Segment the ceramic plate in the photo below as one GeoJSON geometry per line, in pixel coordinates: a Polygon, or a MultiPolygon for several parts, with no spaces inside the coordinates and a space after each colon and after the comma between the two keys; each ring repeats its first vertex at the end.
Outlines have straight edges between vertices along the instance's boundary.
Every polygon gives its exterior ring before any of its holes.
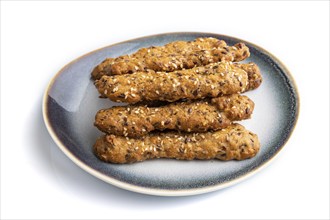
{"type": "Polygon", "coordinates": [[[60,70],[58,74],[53,78],[44,96],[43,109],[43,114],[46,126],[53,139],[62,151],[75,163],[86,171],[100,179],[116,186],[133,191],[148,194],[170,196],[193,195],[217,190],[234,184],[245,179],[258,171],[274,158],[288,140],[295,126],[298,115],[299,103],[297,90],[292,77],[284,65],[276,58],[265,50],[253,44],[240,39],[222,35],[209,33],[168,33],[130,40],[93,51],[73,61],[60,70]],[[254,62],[260,67],[264,81],[258,89],[244,93],[255,102],[255,109],[251,119],[241,122],[245,127],[258,135],[261,143],[261,150],[254,158],[242,161],[229,161],[225,162],[216,160],[202,161],[180,161],[168,159],[159,159],[125,165],[106,164],[93,156],[92,147],[95,141],[101,134],[93,125],[96,112],[102,108],[107,108],[118,104],[106,99],[101,99],[90,77],[91,70],[107,57],[114,57],[132,53],[143,47],[156,46],[179,40],[193,40],[198,37],[213,37],[225,40],[230,45],[243,41],[250,49],[251,55],[245,62],[254,62]]]}

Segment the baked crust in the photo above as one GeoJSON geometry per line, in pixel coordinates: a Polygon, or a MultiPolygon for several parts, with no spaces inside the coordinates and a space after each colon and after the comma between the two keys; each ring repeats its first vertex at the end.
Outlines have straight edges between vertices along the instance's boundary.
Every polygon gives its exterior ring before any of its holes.
{"type": "Polygon", "coordinates": [[[149,133],[155,130],[162,131],[167,129],[188,132],[203,132],[211,130],[218,130],[226,127],[233,122],[250,118],[254,108],[254,102],[246,96],[234,94],[201,101],[197,101],[177,102],[158,107],[136,106],[129,105],[127,106],[118,106],[107,109],[103,109],[98,112],[95,117],[95,121],[94,125],[101,131],[106,133],[131,137],[140,137],[149,133]]]}
{"type": "Polygon", "coordinates": [[[250,90],[258,88],[262,82],[262,78],[259,67],[255,63],[251,62],[250,63],[244,64],[237,63],[233,63],[233,65],[237,67],[242,69],[247,72],[248,76],[249,83],[247,86],[247,90],[250,90]]]}
{"type": "Polygon", "coordinates": [[[122,164],[157,158],[169,158],[181,160],[191,160],[195,159],[206,160],[212,159],[227,160],[241,160],[253,157],[259,152],[260,144],[257,135],[247,130],[242,126],[238,124],[233,124],[224,129],[218,131],[202,133],[184,133],[172,132],[152,133],[139,138],[131,138],[113,135],[108,135],[98,138],[93,148],[95,155],[100,159],[106,162],[122,164]]]}
{"type": "MultiPolygon", "coordinates": [[[[219,62],[200,67],[196,67],[191,69],[171,72],[137,72],[133,74],[129,74],[112,76],[104,76],[99,80],[95,80],[95,85],[102,97],[106,97],[116,102],[120,102],[135,103],[143,101],[164,101],[173,102],[182,99],[187,99],[191,100],[217,97],[223,95],[241,93],[255,88],[256,84],[253,78],[252,84],[250,85],[249,75],[242,67],[249,64],[243,64],[239,67],[230,62],[219,62]]],[[[251,67],[251,71],[257,71],[249,74],[252,75],[260,75],[259,69],[251,67]]]]}
{"type": "Polygon", "coordinates": [[[198,38],[193,41],[176,41],[162,46],[143,48],[130,55],[125,55],[114,58],[107,58],[92,70],[92,77],[95,79],[99,79],[104,75],[119,75],[150,70],[166,72],[171,72],[176,70],[189,69],[198,66],[203,66],[211,63],[223,61],[240,61],[245,59],[250,56],[249,48],[243,43],[238,43],[233,46],[228,46],[225,41],[214,38],[198,38]]]}

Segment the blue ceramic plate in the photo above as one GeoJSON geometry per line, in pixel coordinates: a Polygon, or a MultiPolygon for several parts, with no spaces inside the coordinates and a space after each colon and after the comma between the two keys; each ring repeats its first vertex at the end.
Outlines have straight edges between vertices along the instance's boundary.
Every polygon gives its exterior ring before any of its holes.
{"type": "Polygon", "coordinates": [[[51,81],[45,93],[43,104],[43,114],[45,123],[50,134],[61,150],[75,163],[86,171],[100,179],[116,186],[133,191],[147,194],[167,196],[193,195],[217,190],[234,184],[245,179],[258,171],[273,159],[289,139],[297,120],[299,107],[298,93],[292,77],[286,67],[275,57],[265,50],[253,44],[237,38],[211,33],[167,33],[130,40],[93,51],[71,62],[61,69],[51,81]],[[260,67],[264,81],[258,89],[246,93],[255,103],[255,109],[251,119],[241,122],[245,127],[258,135],[261,143],[261,149],[257,156],[251,159],[242,161],[229,161],[225,162],[216,160],[204,161],[181,161],[166,159],[160,159],[125,165],[106,164],[93,156],[92,147],[95,141],[101,134],[93,125],[96,112],[100,109],[110,107],[118,104],[105,99],[98,98],[99,95],[90,77],[91,70],[107,57],[114,57],[132,53],[143,47],[156,46],[179,40],[193,40],[198,37],[213,37],[225,40],[230,45],[243,41],[250,49],[251,55],[245,62],[254,62],[260,67]]]}

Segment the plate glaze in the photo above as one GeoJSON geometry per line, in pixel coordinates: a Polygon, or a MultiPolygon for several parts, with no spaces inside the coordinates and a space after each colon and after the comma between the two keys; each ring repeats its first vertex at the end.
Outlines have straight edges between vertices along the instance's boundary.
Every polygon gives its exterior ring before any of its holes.
{"type": "Polygon", "coordinates": [[[282,148],[289,138],[295,126],[298,117],[299,107],[298,93],[293,79],[286,67],[275,57],[265,50],[253,44],[237,38],[211,33],[185,33],[169,33],[156,35],[130,40],[93,51],[71,62],[61,69],[51,81],[45,93],[43,103],[43,115],[46,126],[54,141],[65,154],[75,163],[86,171],[100,179],[116,186],[133,191],[147,194],[167,196],[178,196],[199,194],[216,190],[232,185],[250,176],[270,162],[282,148]],[[260,140],[261,148],[259,152],[254,158],[242,161],[220,161],[216,160],[202,161],[182,161],[167,159],[160,159],[124,165],[108,164],[101,161],[93,155],[92,148],[95,141],[102,133],[93,126],[95,113],[102,108],[107,108],[118,104],[106,99],[101,99],[90,77],[91,70],[107,57],[114,57],[132,53],[143,47],[156,46],[179,40],[193,40],[198,37],[213,37],[224,40],[230,45],[243,41],[250,49],[251,56],[242,63],[255,62],[260,68],[264,81],[258,89],[244,93],[255,102],[255,108],[251,119],[239,122],[249,130],[257,134],[260,140]]]}

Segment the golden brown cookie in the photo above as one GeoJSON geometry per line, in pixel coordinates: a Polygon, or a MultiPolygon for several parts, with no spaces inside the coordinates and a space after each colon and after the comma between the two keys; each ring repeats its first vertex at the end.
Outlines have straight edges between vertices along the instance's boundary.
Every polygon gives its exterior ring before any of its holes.
{"type": "Polygon", "coordinates": [[[108,135],[100,137],[96,142],[93,149],[96,156],[100,159],[106,162],[123,164],[157,158],[169,158],[183,160],[191,160],[195,159],[206,160],[212,159],[227,160],[241,160],[253,157],[259,152],[260,144],[257,135],[247,130],[242,126],[238,124],[233,124],[224,129],[212,132],[200,133],[183,133],[173,132],[151,133],[140,138],[131,138],[113,135],[108,135]]]}
{"type": "Polygon", "coordinates": [[[107,109],[103,109],[98,112],[95,117],[95,121],[94,125],[100,130],[105,133],[132,137],[140,137],[147,134],[152,131],[157,130],[161,131],[168,129],[189,132],[203,132],[211,130],[218,130],[226,127],[234,121],[243,120],[251,117],[254,107],[254,103],[246,96],[242,96],[237,94],[233,94],[208,100],[200,101],[177,102],[158,107],[136,106],[118,106],[107,109]]]}
{"type": "Polygon", "coordinates": [[[245,59],[250,56],[249,50],[244,43],[238,43],[233,46],[228,46],[225,41],[212,38],[198,38],[193,41],[176,41],[163,46],[143,48],[130,55],[125,55],[115,58],[108,58],[93,69],[92,76],[95,79],[99,79],[104,75],[116,75],[127,74],[150,70],[166,72],[171,72],[176,70],[189,69],[194,67],[222,61],[240,61],[245,59]]]}
{"type": "Polygon", "coordinates": [[[221,95],[235,94],[244,92],[250,89],[254,89],[253,85],[249,85],[248,73],[243,69],[238,67],[230,62],[219,62],[200,67],[196,67],[192,69],[170,72],[137,72],[133,74],[129,74],[112,76],[104,76],[99,80],[95,80],[95,85],[102,97],[106,97],[116,102],[120,102],[135,103],[143,101],[154,101],[156,100],[173,102],[182,99],[187,99],[191,100],[217,97],[221,95]]]}

